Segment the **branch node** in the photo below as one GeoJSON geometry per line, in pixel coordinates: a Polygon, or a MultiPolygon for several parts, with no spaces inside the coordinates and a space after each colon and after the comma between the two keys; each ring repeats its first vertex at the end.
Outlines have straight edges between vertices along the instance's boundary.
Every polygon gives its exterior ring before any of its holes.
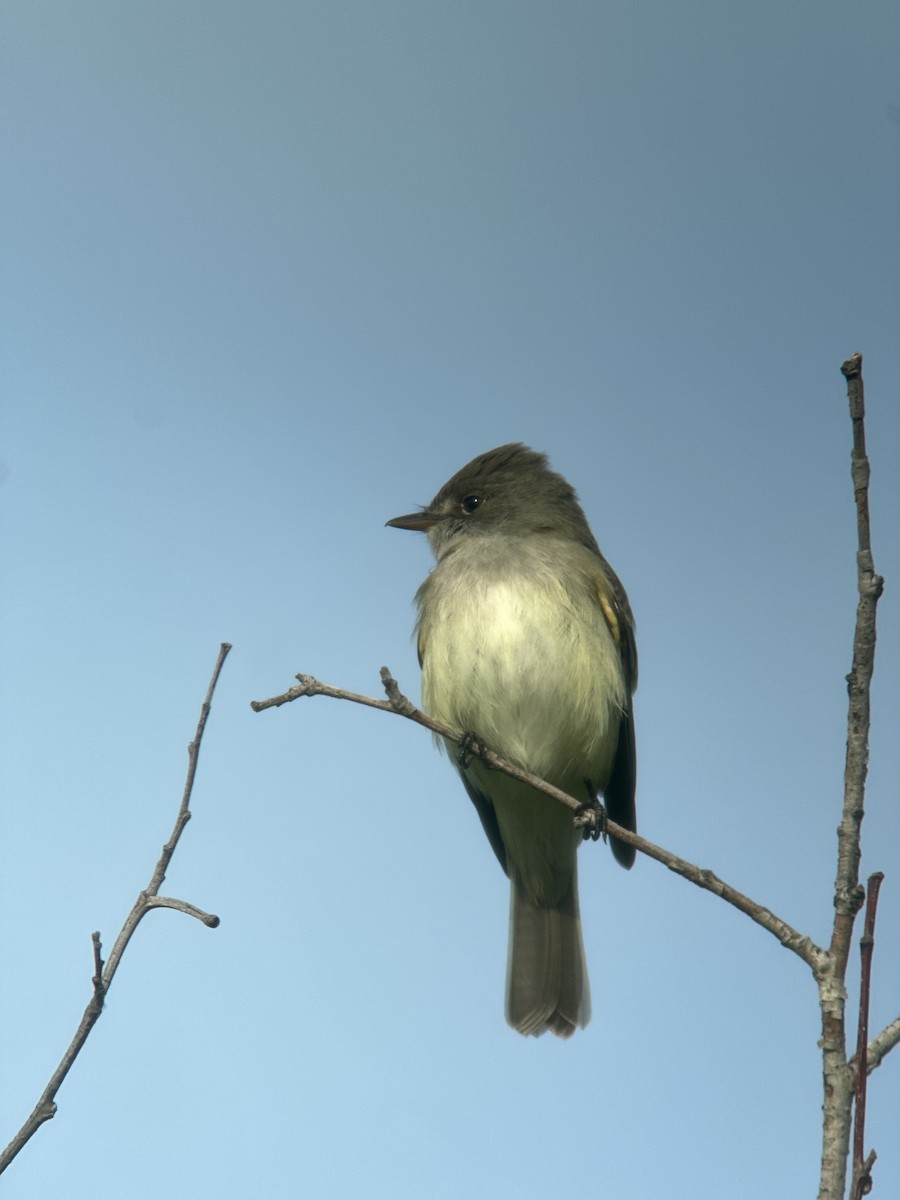
{"type": "Polygon", "coordinates": [[[380,669],[380,676],[384,689],[392,708],[401,715],[409,717],[417,711],[416,706],[400,691],[398,683],[391,673],[388,667],[384,666],[380,669]]]}
{"type": "Polygon", "coordinates": [[[858,1200],[871,1192],[873,1185],[871,1171],[877,1158],[877,1154],[873,1149],[864,1161],[854,1173],[850,1195],[852,1200],[858,1200]]]}
{"type": "Polygon", "coordinates": [[[839,913],[855,917],[864,904],[866,895],[865,889],[861,884],[857,884],[849,889],[838,889],[835,894],[834,901],[835,910],[839,913]]]}

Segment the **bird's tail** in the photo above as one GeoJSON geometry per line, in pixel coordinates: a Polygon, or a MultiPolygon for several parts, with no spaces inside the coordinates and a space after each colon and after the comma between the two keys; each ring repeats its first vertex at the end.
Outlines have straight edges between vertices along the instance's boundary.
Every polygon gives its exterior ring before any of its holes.
{"type": "Polygon", "coordinates": [[[528,894],[513,867],[511,871],[510,931],[506,989],[506,1020],[521,1034],[538,1036],[548,1029],[560,1037],[569,1037],[577,1027],[584,1027],[590,1019],[590,997],[578,904],[577,871],[573,869],[569,888],[556,906],[548,907],[537,904],[528,894]]]}

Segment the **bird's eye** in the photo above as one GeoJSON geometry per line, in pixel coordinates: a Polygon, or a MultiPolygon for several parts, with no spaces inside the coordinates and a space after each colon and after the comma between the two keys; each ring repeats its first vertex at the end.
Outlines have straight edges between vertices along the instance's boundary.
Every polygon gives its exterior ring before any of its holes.
{"type": "Polygon", "coordinates": [[[476,495],[469,495],[463,498],[461,506],[464,513],[469,514],[474,513],[481,505],[483,501],[481,497],[476,495]]]}

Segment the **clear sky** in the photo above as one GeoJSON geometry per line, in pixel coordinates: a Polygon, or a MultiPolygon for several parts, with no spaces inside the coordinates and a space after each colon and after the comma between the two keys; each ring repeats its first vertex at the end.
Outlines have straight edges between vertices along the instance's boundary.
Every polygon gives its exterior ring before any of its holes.
{"type": "MultiPolygon", "coordinates": [[[[4,1177],[8,1199],[369,1197],[402,1200],[815,1196],[821,1092],[816,993],[807,968],[736,911],[644,859],[626,874],[602,845],[583,849],[580,875],[595,1019],[570,1042],[521,1040],[502,1021],[508,889],[459,781],[423,732],[397,719],[320,699],[254,716],[248,702],[287,689],[297,670],[377,695],[382,663],[417,697],[411,597],[430,564],[425,539],[383,525],[426,500],[471,456],[508,440],[533,444],[576,485],[599,542],[628,588],[638,623],[639,820],[644,834],[720,874],[820,941],[829,936],[855,590],[855,541],[843,359],[865,353],[875,564],[884,575],[863,873],[885,869],[876,953],[872,1031],[900,1012],[900,815],[897,803],[900,652],[900,262],[900,10],[895,3],[532,2],[5,2],[0,17],[2,143],[3,825],[0,1141],[26,1117],[74,1030],[90,991],[92,929],[110,945],[172,826],[197,713],[221,640],[234,642],[206,734],[193,813],[164,890],[221,915],[216,932],[173,912],[151,913],[128,952],[99,1025],[59,1096],[60,1110],[4,1177]]],[[[900,1051],[875,1074],[868,1104],[878,1196],[900,1194],[900,1051]]]]}

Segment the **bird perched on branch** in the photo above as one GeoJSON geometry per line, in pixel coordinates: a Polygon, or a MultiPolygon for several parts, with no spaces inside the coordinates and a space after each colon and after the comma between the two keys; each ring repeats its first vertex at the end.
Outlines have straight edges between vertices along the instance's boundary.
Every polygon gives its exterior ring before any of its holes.
{"type": "MultiPolygon", "coordinates": [[[[480,454],[451,478],[423,511],[391,519],[388,526],[426,532],[437,563],[417,593],[417,632],[424,708],[436,719],[476,735],[506,759],[592,805],[601,793],[610,819],[635,832],[635,744],[632,697],[638,679],[634,623],[625,590],[600,551],[572,487],[549,467],[547,457],[517,442],[480,454]]],[[[491,844],[511,884],[510,934],[506,987],[506,1018],[522,1034],[554,1033],[566,1038],[590,1019],[590,999],[579,912],[576,851],[583,835],[567,808],[533,788],[490,769],[478,758],[457,767],[491,844]]],[[[634,862],[634,848],[612,837],[614,858],[626,868],[634,862]]]]}

